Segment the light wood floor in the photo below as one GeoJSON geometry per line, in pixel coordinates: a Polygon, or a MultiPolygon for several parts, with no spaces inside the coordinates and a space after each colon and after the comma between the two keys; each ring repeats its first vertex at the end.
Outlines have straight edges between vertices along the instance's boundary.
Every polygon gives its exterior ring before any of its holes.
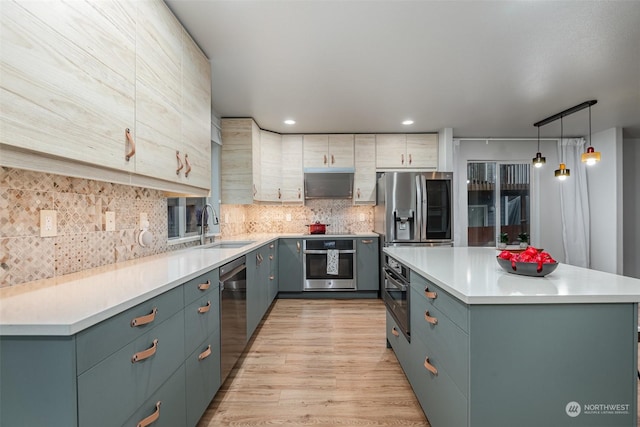
{"type": "Polygon", "coordinates": [[[276,301],[250,346],[231,373],[200,421],[197,427],[279,425],[288,426],[430,426],[427,421],[392,350],[386,348],[385,327],[385,310],[382,300],[298,300],[282,299],[276,301]]]}

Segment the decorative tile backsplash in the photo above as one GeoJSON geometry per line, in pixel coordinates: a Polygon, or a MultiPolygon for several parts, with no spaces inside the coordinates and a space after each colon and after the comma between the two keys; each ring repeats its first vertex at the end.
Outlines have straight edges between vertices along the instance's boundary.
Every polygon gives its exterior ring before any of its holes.
{"type": "MultiPolygon", "coordinates": [[[[105,265],[184,248],[199,242],[167,246],[167,199],[162,191],[10,168],[0,166],[0,288],[36,280],[54,277],[105,265]],[[40,237],[40,213],[41,209],[56,210],[58,235],[54,237],[40,237]],[[150,247],[143,248],[137,243],[139,217],[142,212],[147,213],[154,242],[150,247]],[[108,210],[116,213],[116,231],[105,231],[104,215],[108,210]]],[[[317,221],[328,224],[327,233],[347,233],[371,231],[373,227],[373,208],[369,206],[353,206],[349,200],[309,200],[305,206],[222,205],[220,215],[222,236],[227,237],[248,233],[308,233],[307,224],[317,221]]]]}

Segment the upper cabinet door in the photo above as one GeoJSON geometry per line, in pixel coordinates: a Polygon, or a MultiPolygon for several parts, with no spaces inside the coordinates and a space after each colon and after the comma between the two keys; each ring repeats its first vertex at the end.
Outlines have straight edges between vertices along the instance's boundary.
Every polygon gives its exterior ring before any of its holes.
{"type": "Polygon", "coordinates": [[[329,139],[328,135],[304,135],[303,140],[303,164],[304,168],[318,168],[329,167],[329,139]]]}
{"type": "Polygon", "coordinates": [[[184,168],[184,152],[181,152],[182,127],[182,27],[163,2],[140,1],[136,3],[138,9],[136,75],[136,139],[137,145],[136,172],[141,174],[168,180],[175,181],[184,168]]]}
{"type": "Polygon", "coordinates": [[[253,120],[249,118],[241,119],[221,119],[222,144],[221,151],[221,199],[223,204],[251,204],[255,194],[253,176],[253,149],[254,143],[259,137],[259,129],[253,120]]]}
{"type": "Polygon", "coordinates": [[[355,135],[355,165],[354,184],[353,203],[357,205],[360,204],[368,205],[375,204],[376,200],[376,167],[375,160],[376,156],[375,135],[355,135]]]}
{"type": "Polygon", "coordinates": [[[301,204],[304,202],[303,193],[303,182],[302,155],[303,139],[302,135],[283,135],[282,140],[281,155],[282,161],[281,169],[282,173],[282,202],[287,203],[297,203],[301,204]]]}
{"type": "Polygon", "coordinates": [[[407,160],[406,151],[406,134],[383,134],[379,135],[376,135],[376,168],[402,168],[406,167],[407,160]]]}
{"type": "Polygon", "coordinates": [[[256,200],[270,202],[280,202],[282,198],[281,181],[282,183],[281,172],[281,152],[282,138],[280,134],[268,131],[260,130],[260,139],[259,143],[260,153],[260,176],[254,176],[254,180],[259,180],[259,193],[253,198],[256,200]]]}
{"type": "Polygon", "coordinates": [[[407,167],[412,168],[421,168],[436,169],[438,162],[438,134],[407,134],[406,139],[407,167]]]}
{"type": "Polygon", "coordinates": [[[0,61],[0,143],[66,159],[123,171],[134,171],[135,157],[128,161],[124,158],[127,150],[125,128],[134,129],[136,6],[134,2],[79,1],[65,2],[24,2],[2,1],[0,17],[1,36],[0,61]]]}
{"type": "Polygon", "coordinates": [[[354,168],[354,134],[345,134],[343,135],[329,135],[329,145],[328,149],[329,165],[330,167],[341,168],[354,168]]]}

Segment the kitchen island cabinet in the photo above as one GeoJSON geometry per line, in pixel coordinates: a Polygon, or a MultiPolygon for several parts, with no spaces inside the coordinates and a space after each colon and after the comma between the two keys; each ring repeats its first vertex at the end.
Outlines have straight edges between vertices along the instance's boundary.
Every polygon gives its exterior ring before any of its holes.
{"type": "Polygon", "coordinates": [[[551,274],[543,278],[519,276],[504,272],[495,261],[496,250],[486,248],[405,248],[384,248],[386,253],[411,268],[410,301],[410,342],[400,342],[393,330],[393,319],[388,317],[387,338],[403,368],[425,413],[434,427],[457,425],[482,426],[509,425],[532,426],[546,425],[579,426],[635,426],[637,414],[637,303],[640,299],[640,280],[562,264],[551,274]]]}

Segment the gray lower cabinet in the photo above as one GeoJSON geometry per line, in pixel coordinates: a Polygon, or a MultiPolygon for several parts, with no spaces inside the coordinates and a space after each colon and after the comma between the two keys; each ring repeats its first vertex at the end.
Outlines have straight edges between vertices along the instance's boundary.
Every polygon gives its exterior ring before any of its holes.
{"type": "Polygon", "coordinates": [[[435,427],[462,426],[484,427],[503,426],[537,427],[541,425],[568,426],[636,426],[637,407],[637,304],[562,304],[466,305],[423,277],[411,272],[410,307],[411,343],[398,333],[392,317],[387,312],[387,339],[394,351],[431,425],[435,427]]]}
{"type": "Polygon", "coordinates": [[[246,255],[247,274],[247,341],[250,340],[257,327],[273,301],[275,283],[277,283],[275,266],[277,262],[276,260],[277,246],[275,242],[264,245],[246,255]]]}
{"type": "Polygon", "coordinates": [[[215,269],[72,336],[66,337],[29,336],[0,338],[0,425],[14,427],[44,425],[85,426],[97,427],[104,426],[135,425],[145,419],[155,419],[152,426],[195,426],[220,386],[219,270],[215,269]]]}
{"type": "Polygon", "coordinates": [[[358,238],[356,241],[356,269],[357,291],[378,291],[380,287],[379,271],[379,238],[368,237],[366,238],[358,238]]]}
{"type": "Polygon", "coordinates": [[[278,293],[279,287],[278,261],[279,257],[279,244],[278,240],[277,240],[269,244],[268,254],[269,262],[269,274],[268,278],[269,282],[268,289],[268,305],[270,305],[276,297],[278,293]]]}
{"type": "Polygon", "coordinates": [[[303,292],[303,262],[302,239],[298,238],[292,239],[279,239],[278,254],[279,288],[279,292],[303,292]]]}

